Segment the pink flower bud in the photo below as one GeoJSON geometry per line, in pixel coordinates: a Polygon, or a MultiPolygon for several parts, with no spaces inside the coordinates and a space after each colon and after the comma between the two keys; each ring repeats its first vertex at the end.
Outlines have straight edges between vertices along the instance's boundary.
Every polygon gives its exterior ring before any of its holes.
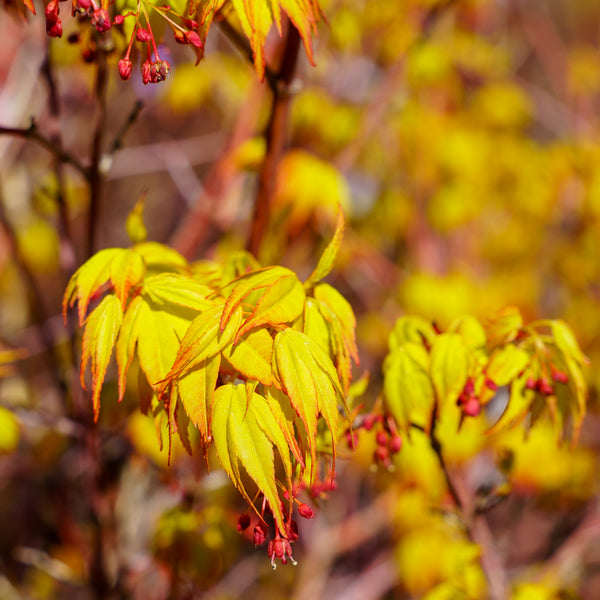
{"type": "Polygon", "coordinates": [[[186,41],[195,47],[200,49],[204,47],[204,45],[199,35],[194,31],[189,31],[184,34],[186,41]]]}
{"type": "Polygon", "coordinates": [[[476,397],[472,397],[465,402],[462,407],[463,412],[466,416],[475,417],[479,415],[481,411],[481,405],[479,401],[476,397]]]}
{"type": "Polygon", "coordinates": [[[314,518],[315,514],[312,508],[306,504],[304,503],[299,503],[298,507],[298,511],[299,513],[303,518],[310,519],[314,518]]]}
{"type": "Polygon", "coordinates": [[[148,84],[151,80],[151,73],[152,65],[151,61],[147,59],[141,66],[142,79],[144,84],[148,84]]]}
{"type": "Polygon", "coordinates": [[[539,392],[546,396],[550,396],[554,393],[554,389],[548,380],[544,378],[540,378],[537,383],[537,388],[539,392]]]}
{"type": "Polygon", "coordinates": [[[63,32],[62,28],[62,24],[60,19],[58,19],[54,22],[46,21],[46,29],[48,37],[53,37],[57,38],[61,37],[63,32]]]}
{"type": "Polygon", "coordinates": [[[116,25],[120,25],[124,23],[124,17],[121,15],[116,15],[113,22],[115,26],[116,25]]]}
{"type": "Polygon", "coordinates": [[[94,11],[92,18],[92,23],[93,25],[99,33],[103,33],[110,29],[112,25],[107,9],[98,9],[94,11]]]}
{"type": "Polygon", "coordinates": [[[564,384],[568,383],[569,378],[567,374],[563,372],[558,370],[554,370],[552,373],[552,379],[556,382],[564,384]]]}
{"type": "Polygon", "coordinates": [[[390,439],[389,446],[390,451],[394,454],[399,452],[400,451],[402,447],[403,441],[401,436],[396,434],[390,439]]]}
{"type": "Polygon", "coordinates": [[[196,31],[196,29],[197,31],[199,26],[197,22],[191,19],[183,19],[183,21],[185,25],[188,29],[196,31]]]}
{"type": "Polygon", "coordinates": [[[139,27],[136,31],[136,37],[137,41],[144,43],[150,42],[152,38],[152,37],[149,31],[141,27],[139,27]]]}
{"type": "Polygon", "coordinates": [[[253,540],[255,545],[258,546],[262,545],[266,539],[267,531],[265,525],[262,523],[258,523],[255,527],[253,531],[253,540]]]}
{"type": "Polygon", "coordinates": [[[376,435],[376,443],[380,446],[387,446],[388,442],[388,435],[383,431],[378,431],[376,435]]]}
{"type": "Polygon", "coordinates": [[[151,65],[150,81],[153,83],[157,83],[161,82],[165,80],[170,70],[170,64],[166,61],[158,61],[151,65]]]}
{"type": "Polygon", "coordinates": [[[124,58],[118,61],[118,66],[119,74],[122,80],[125,81],[129,79],[131,75],[132,69],[132,62],[128,59],[124,58]]]}
{"type": "Polygon", "coordinates": [[[528,389],[533,390],[537,388],[537,381],[532,377],[528,377],[525,386],[528,389]]]}

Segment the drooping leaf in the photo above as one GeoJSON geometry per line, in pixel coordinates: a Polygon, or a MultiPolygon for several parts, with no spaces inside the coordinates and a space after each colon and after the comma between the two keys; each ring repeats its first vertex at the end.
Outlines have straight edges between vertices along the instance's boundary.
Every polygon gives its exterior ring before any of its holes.
{"type": "Polygon", "coordinates": [[[337,319],[341,328],[344,340],[344,344],[350,357],[352,358],[356,365],[360,364],[356,342],[355,334],[356,326],[356,318],[349,302],[334,288],[327,284],[322,283],[315,286],[314,293],[315,298],[324,304],[330,309],[337,319]]]}
{"type": "Polygon", "coordinates": [[[294,273],[290,272],[283,275],[267,288],[258,301],[251,315],[246,320],[237,333],[236,342],[243,335],[252,329],[264,325],[277,325],[291,322],[301,314],[304,308],[305,294],[302,285],[294,273]]]}
{"type": "Polygon", "coordinates": [[[308,437],[309,450],[313,464],[316,458],[316,441],[317,417],[321,412],[332,434],[332,445],[335,454],[335,435],[337,430],[338,404],[344,405],[343,394],[336,370],[331,360],[319,343],[313,340],[304,333],[288,328],[278,333],[275,338],[274,351],[275,369],[284,389],[305,427],[308,437]]]}
{"type": "Polygon", "coordinates": [[[508,384],[517,377],[530,361],[530,356],[528,352],[511,344],[500,348],[492,352],[486,370],[486,375],[490,378],[499,386],[503,386],[508,384]]]}
{"type": "Polygon", "coordinates": [[[116,296],[110,295],[105,297],[86,319],[83,341],[83,349],[81,363],[81,379],[83,385],[83,377],[87,364],[91,360],[94,420],[98,419],[100,407],[100,393],[106,372],[122,321],[123,315],[120,303],[116,296]]]}
{"type": "Polygon", "coordinates": [[[423,346],[409,342],[398,347],[387,357],[384,367],[384,393],[387,406],[401,429],[410,435],[411,424],[416,424],[428,430],[432,421],[432,415],[435,404],[435,394],[429,372],[429,355],[423,346]]]}
{"type": "Polygon", "coordinates": [[[200,313],[192,322],[184,335],[175,360],[172,367],[164,378],[170,380],[181,375],[220,352],[232,342],[241,324],[243,312],[238,306],[222,330],[220,325],[225,307],[223,304],[218,304],[200,313]]]}
{"type": "Polygon", "coordinates": [[[145,294],[155,303],[164,307],[175,306],[201,311],[211,307],[213,304],[205,298],[213,293],[213,290],[207,286],[191,278],[174,273],[161,273],[145,279],[143,289],[145,294]]]}
{"type": "Polygon", "coordinates": [[[272,369],[273,339],[266,328],[258,328],[248,332],[238,340],[236,344],[226,347],[223,351],[223,355],[239,373],[246,377],[260,382],[266,386],[272,385],[272,369]]]}
{"type": "Polygon", "coordinates": [[[583,353],[580,348],[576,338],[570,327],[563,320],[552,320],[551,325],[552,333],[558,347],[565,356],[575,361],[581,365],[585,365],[589,364],[589,360],[583,353]]]}
{"type": "Polygon", "coordinates": [[[488,431],[489,435],[514,426],[521,422],[527,415],[535,398],[534,391],[526,387],[526,382],[529,376],[529,373],[525,373],[512,382],[510,389],[510,398],[503,413],[498,420],[488,431]]]}
{"type": "Polygon", "coordinates": [[[123,249],[117,248],[110,248],[99,251],[80,267],[71,278],[67,286],[63,299],[63,317],[66,318],[67,309],[77,301],[78,305],[78,314],[80,327],[83,324],[87,310],[88,305],[92,296],[110,277],[110,266],[115,256],[123,252],[123,249]]]}
{"type": "Polygon", "coordinates": [[[339,207],[338,212],[337,223],[334,235],[322,254],[313,272],[304,284],[305,290],[310,290],[317,283],[329,274],[332,269],[343,238],[345,226],[345,218],[343,210],[339,207]]]}
{"type": "Polygon", "coordinates": [[[260,420],[265,418],[265,414],[270,411],[265,399],[255,393],[248,402],[244,385],[225,384],[215,390],[211,426],[213,438],[219,459],[224,469],[251,506],[252,501],[244,486],[240,471],[240,464],[256,484],[258,488],[264,495],[271,508],[277,525],[281,532],[286,530],[275,478],[273,443],[260,424],[260,420]]]}
{"type": "Polygon", "coordinates": [[[436,337],[431,345],[430,364],[431,378],[441,407],[456,401],[466,382],[468,362],[467,352],[463,341],[460,335],[453,333],[444,333],[436,337]]]}
{"type": "Polygon", "coordinates": [[[176,384],[181,402],[192,423],[199,429],[202,439],[206,442],[210,442],[210,409],[212,405],[221,359],[220,353],[216,355],[202,362],[196,367],[190,370],[178,379],[176,384]]]}
{"type": "Polygon", "coordinates": [[[123,398],[125,391],[126,378],[128,370],[134,355],[137,343],[141,321],[138,317],[141,309],[141,305],[144,301],[141,296],[137,296],[130,304],[125,313],[122,324],[116,344],[116,357],[118,368],[118,379],[119,401],[123,398]]]}
{"type": "Polygon", "coordinates": [[[166,377],[174,363],[180,345],[179,341],[184,335],[190,323],[189,314],[183,311],[178,314],[174,311],[167,311],[145,298],[138,308],[139,312],[137,317],[140,321],[137,331],[138,336],[137,343],[137,351],[141,367],[145,374],[151,386],[155,387],[166,377]]]}
{"type": "Polygon", "coordinates": [[[110,279],[114,288],[116,296],[120,301],[124,311],[128,298],[130,289],[140,283],[144,276],[146,268],[143,258],[139,253],[125,250],[116,254],[112,260],[110,266],[110,279]]]}

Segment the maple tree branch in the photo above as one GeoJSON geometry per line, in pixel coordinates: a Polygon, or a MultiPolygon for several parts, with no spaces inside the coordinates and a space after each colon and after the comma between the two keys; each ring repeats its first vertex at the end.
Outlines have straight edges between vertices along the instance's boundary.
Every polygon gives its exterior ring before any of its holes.
{"type": "Polygon", "coordinates": [[[52,154],[63,163],[70,164],[87,179],[88,177],[88,169],[81,164],[78,159],[55,144],[51,139],[43,136],[39,131],[33,118],[29,127],[25,128],[0,126],[0,135],[7,135],[24,138],[35,142],[40,145],[52,154]]]}
{"type": "Polygon", "coordinates": [[[107,57],[106,53],[102,48],[98,48],[95,87],[95,95],[98,107],[98,111],[95,128],[92,140],[91,157],[88,180],[90,191],[90,201],[88,217],[87,257],[91,257],[95,250],[98,227],[98,222],[104,179],[101,169],[102,149],[105,135],[107,115],[106,106],[106,96],[108,77],[107,57]]]}
{"type": "Polygon", "coordinates": [[[460,479],[454,477],[445,461],[441,444],[435,433],[436,420],[434,416],[429,437],[431,446],[438,459],[442,471],[450,494],[462,517],[468,537],[481,548],[481,566],[487,578],[489,587],[488,591],[490,600],[503,600],[509,596],[509,586],[502,560],[498,552],[485,515],[478,511],[474,501],[473,495],[467,488],[460,479]]]}
{"type": "Polygon", "coordinates": [[[297,29],[288,20],[288,29],[284,42],[283,56],[274,82],[269,82],[273,94],[273,98],[269,121],[264,137],[266,141],[266,154],[260,170],[255,206],[247,248],[254,256],[258,256],[260,251],[262,242],[268,228],[272,205],[277,169],[285,147],[288,121],[292,95],[291,86],[295,74],[300,46],[300,35],[297,29]]]}
{"type": "Polygon", "coordinates": [[[112,157],[116,152],[122,148],[124,138],[131,127],[137,119],[144,105],[142,101],[138,99],[135,103],[126,120],[117,133],[110,147],[109,156],[112,157]]]}

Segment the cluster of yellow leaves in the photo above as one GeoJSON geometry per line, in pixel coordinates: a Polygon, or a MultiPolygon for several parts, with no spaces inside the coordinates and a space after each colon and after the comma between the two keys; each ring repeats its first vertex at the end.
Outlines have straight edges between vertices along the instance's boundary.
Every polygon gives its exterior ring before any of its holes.
{"type": "Polygon", "coordinates": [[[514,426],[528,419],[527,426],[531,428],[545,411],[552,417],[559,441],[563,440],[567,426],[571,429],[571,438],[575,444],[585,414],[587,390],[581,367],[588,363],[567,323],[561,320],[541,321],[525,325],[518,309],[508,306],[483,323],[471,316],[462,317],[454,321],[445,333],[437,331],[430,322],[420,317],[402,317],[397,321],[389,338],[390,351],[384,365],[384,390],[387,408],[402,429],[408,434],[414,425],[429,432],[434,419],[452,418],[461,412],[456,409],[464,395],[473,395],[483,407],[495,397],[497,388],[508,387],[509,400],[502,415],[489,431],[497,431],[514,426]]]}
{"type": "Polygon", "coordinates": [[[311,276],[302,284],[294,272],[281,266],[260,268],[251,256],[233,253],[226,264],[204,262],[191,266],[175,251],[156,243],[140,242],[130,249],[112,248],[99,251],[74,274],[64,295],[64,312],[77,301],[80,325],[84,325],[81,379],[83,385],[86,366],[91,363],[94,415],[98,419],[102,384],[114,349],[118,368],[119,398],[124,396],[128,370],[136,353],[143,376],[151,393],[140,397],[144,412],[151,409],[159,427],[165,420],[170,434],[177,432],[185,448],[191,452],[189,428],[197,428],[205,452],[213,441],[221,464],[249,503],[253,502],[243,482],[245,470],[268,501],[280,530],[284,531],[280,492],[275,474],[275,459],[278,454],[285,475],[280,485],[292,495],[293,484],[310,464],[312,478],[317,459],[317,432],[320,416],[331,436],[331,454],[335,459],[339,411],[344,408],[351,379],[351,360],[358,362],[354,333],[355,321],[351,307],[335,289],[321,281],[330,271],[342,238],[344,220],[341,211],[336,231],[311,276]],[[103,292],[107,292],[88,314],[88,308],[103,292]]]}

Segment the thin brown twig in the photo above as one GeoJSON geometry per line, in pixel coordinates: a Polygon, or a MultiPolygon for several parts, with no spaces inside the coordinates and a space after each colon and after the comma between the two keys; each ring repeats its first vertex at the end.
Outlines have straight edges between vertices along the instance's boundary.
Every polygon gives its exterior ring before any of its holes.
{"type": "Polygon", "coordinates": [[[109,155],[112,157],[116,152],[122,148],[124,137],[137,119],[144,105],[142,101],[138,99],[135,103],[126,120],[117,133],[110,147],[109,155]]]}
{"type": "Polygon", "coordinates": [[[104,179],[101,170],[102,151],[106,130],[107,111],[106,106],[106,96],[108,77],[107,59],[106,52],[99,47],[97,57],[95,88],[95,94],[98,110],[95,128],[92,140],[91,155],[91,161],[88,180],[90,191],[90,201],[88,217],[88,236],[87,257],[92,256],[95,249],[103,187],[104,179]]]}
{"type": "Polygon", "coordinates": [[[71,165],[87,179],[88,175],[88,170],[79,160],[69,153],[56,146],[52,140],[39,133],[37,126],[34,120],[32,119],[30,126],[26,128],[0,126],[0,135],[9,135],[17,137],[21,137],[35,142],[51,153],[59,160],[63,163],[71,165]]]}
{"type": "Polygon", "coordinates": [[[457,508],[460,512],[468,537],[481,548],[481,565],[488,581],[488,593],[490,600],[504,600],[509,597],[509,586],[503,562],[498,552],[485,515],[477,511],[474,495],[464,484],[461,479],[454,477],[447,465],[443,456],[443,449],[435,433],[436,420],[434,416],[429,436],[431,446],[437,457],[449,491],[457,508]]]}

